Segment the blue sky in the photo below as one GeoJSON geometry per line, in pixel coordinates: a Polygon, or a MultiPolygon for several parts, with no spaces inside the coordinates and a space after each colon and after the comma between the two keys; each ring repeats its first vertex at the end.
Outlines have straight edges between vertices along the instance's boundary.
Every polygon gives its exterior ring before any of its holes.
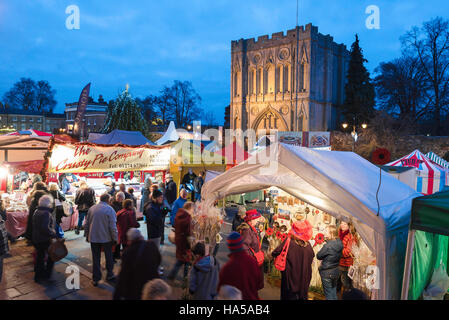
{"type": "MultiPolygon", "coordinates": [[[[296,0],[181,0],[133,0],[127,1],[101,0],[0,0],[0,98],[21,77],[30,77],[36,80],[48,80],[56,92],[57,112],[63,112],[64,102],[76,102],[85,83],[92,82],[91,94],[96,101],[101,93],[106,100],[113,99],[129,82],[131,94],[136,97],[143,97],[149,94],[156,94],[165,85],[170,85],[174,79],[190,81],[203,99],[202,108],[214,111],[216,122],[223,123],[224,107],[229,104],[230,64],[230,40],[255,37],[295,28],[296,19],[296,0]],[[65,12],[66,7],[73,4],[80,8],[80,30],[69,30],[64,26],[68,16],[65,12]]],[[[300,0],[299,25],[310,23],[319,27],[319,32],[332,35],[337,43],[345,43],[349,49],[355,33],[359,34],[370,72],[382,61],[391,60],[400,54],[399,37],[412,27],[439,15],[447,19],[449,4],[446,0],[368,0],[300,0]],[[380,30],[368,30],[365,25],[366,17],[365,10],[368,5],[377,5],[380,9],[380,30]]]]}

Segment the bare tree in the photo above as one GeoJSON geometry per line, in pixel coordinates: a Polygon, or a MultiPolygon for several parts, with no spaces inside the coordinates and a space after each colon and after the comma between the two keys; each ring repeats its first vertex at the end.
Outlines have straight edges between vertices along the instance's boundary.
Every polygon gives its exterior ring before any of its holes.
{"type": "Polygon", "coordinates": [[[211,126],[215,124],[215,116],[213,112],[211,111],[206,111],[204,115],[204,120],[206,125],[211,126]]]}
{"type": "Polygon", "coordinates": [[[433,130],[433,135],[440,135],[442,131],[442,127],[441,120],[442,112],[446,110],[449,104],[449,21],[438,17],[424,23],[422,28],[415,27],[401,38],[406,53],[417,56],[420,66],[423,70],[425,80],[430,89],[426,91],[426,94],[433,112],[433,119],[434,123],[433,130]]]}
{"type": "Polygon", "coordinates": [[[9,104],[11,107],[26,110],[40,111],[38,112],[47,111],[52,112],[57,103],[54,98],[56,91],[51,88],[50,84],[46,81],[41,80],[36,83],[35,81],[29,78],[21,78],[20,81],[16,82],[13,87],[4,95],[5,102],[9,104]]]}
{"type": "Polygon", "coordinates": [[[378,74],[374,80],[377,96],[378,103],[380,108],[401,121],[404,126],[408,126],[416,124],[429,110],[428,105],[428,101],[425,101],[425,93],[428,89],[424,80],[424,72],[420,65],[418,58],[404,55],[401,57],[385,63],[381,63],[374,71],[378,74]]]}
{"type": "Polygon", "coordinates": [[[191,82],[187,81],[180,81],[176,80],[171,88],[171,93],[173,100],[173,110],[177,127],[184,127],[188,125],[197,116],[201,113],[201,109],[198,107],[201,102],[201,98],[196,92],[193,88],[191,82]]]}

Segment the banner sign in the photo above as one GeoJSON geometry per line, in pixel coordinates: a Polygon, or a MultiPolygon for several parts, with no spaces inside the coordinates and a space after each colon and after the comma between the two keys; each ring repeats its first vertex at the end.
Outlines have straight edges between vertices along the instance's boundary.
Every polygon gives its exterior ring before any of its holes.
{"type": "Polygon", "coordinates": [[[136,147],[106,146],[100,146],[89,144],[56,144],[53,148],[51,156],[49,160],[48,169],[48,173],[61,173],[65,172],[76,173],[129,171],[158,170],[168,170],[170,162],[170,147],[136,147]]]}
{"type": "Polygon", "coordinates": [[[290,144],[296,146],[301,146],[302,144],[302,132],[293,132],[295,131],[288,132],[282,131],[278,131],[277,134],[277,140],[281,143],[290,144]]]}
{"type": "Polygon", "coordinates": [[[76,115],[74,122],[73,133],[75,136],[79,136],[82,131],[83,122],[83,118],[86,110],[89,99],[89,97],[90,87],[91,83],[88,83],[83,89],[80,95],[76,115]]]}
{"type": "Polygon", "coordinates": [[[329,147],[330,145],[330,132],[309,132],[309,140],[308,147],[311,148],[316,148],[329,147]]]}

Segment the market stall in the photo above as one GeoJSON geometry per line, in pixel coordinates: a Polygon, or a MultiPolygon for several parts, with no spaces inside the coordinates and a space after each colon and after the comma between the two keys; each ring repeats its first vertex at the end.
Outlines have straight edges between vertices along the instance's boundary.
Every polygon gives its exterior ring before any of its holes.
{"type": "Polygon", "coordinates": [[[449,287],[449,275],[448,271],[449,261],[448,250],[449,252],[449,191],[445,191],[413,199],[410,226],[407,247],[406,263],[404,269],[404,278],[402,290],[402,300],[433,299],[437,299],[441,300],[448,291],[449,287]]]}
{"type": "MultiPolygon", "coordinates": [[[[171,145],[170,172],[173,176],[173,180],[178,187],[178,193],[181,186],[186,184],[186,180],[191,185],[194,178],[201,172],[211,171],[224,172],[226,168],[225,159],[220,155],[204,150],[204,145],[199,144],[189,140],[182,140],[171,145]],[[192,179],[186,179],[189,175],[192,179]]],[[[211,141],[207,141],[208,144],[211,141]]]]}
{"type": "Polygon", "coordinates": [[[397,160],[391,162],[382,167],[384,168],[393,167],[411,167],[416,169],[416,173],[415,190],[425,195],[429,195],[442,190],[449,182],[448,179],[447,170],[440,166],[434,163],[422,153],[418,150],[416,150],[411,153],[397,160]]]}
{"type": "Polygon", "coordinates": [[[275,143],[239,165],[209,181],[203,186],[202,197],[206,205],[211,205],[216,200],[231,194],[238,194],[272,187],[276,187],[336,219],[347,221],[351,220],[363,240],[376,259],[374,282],[372,288],[374,296],[380,299],[399,299],[408,226],[411,210],[411,200],[420,195],[412,189],[359,156],[351,152],[321,151],[275,143]]]}

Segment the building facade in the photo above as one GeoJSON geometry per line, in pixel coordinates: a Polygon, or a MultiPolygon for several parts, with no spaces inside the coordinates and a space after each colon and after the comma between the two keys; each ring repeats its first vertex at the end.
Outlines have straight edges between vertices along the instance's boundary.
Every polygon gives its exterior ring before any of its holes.
{"type": "Polygon", "coordinates": [[[297,29],[288,30],[286,35],[282,32],[272,34],[271,38],[267,35],[249,39],[242,39],[231,42],[231,97],[230,124],[232,129],[240,129],[244,130],[275,129],[281,131],[326,131],[334,129],[337,125],[338,111],[337,106],[344,103],[344,89],[349,61],[349,53],[345,45],[335,43],[330,35],[319,34],[317,27],[308,24],[297,28],[299,39],[297,39],[297,29]]]}
{"type": "Polygon", "coordinates": [[[47,113],[18,109],[6,108],[8,109],[0,109],[0,128],[11,128],[15,130],[21,130],[34,129],[40,131],[44,131],[50,133],[54,133],[61,129],[65,128],[65,114],[47,113]]]}
{"type": "MultiPolygon", "coordinates": [[[[95,102],[90,96],[83,120],[84,126],[84,132],[81,134],[86,137],[87,137],[89,133],[97,133],[101,131],[104,127],[107,113],[108,105],[103,99],[102,95],[99,95],[98,102],[95,102]]],[[[66,128],[68,133],[73,133],[73,128],[74,122],[77,112],[78,102],[74,102],[72,103],[66,103],[65,111],[66,117],[65,121],[66,123],[66,128]]]]}

